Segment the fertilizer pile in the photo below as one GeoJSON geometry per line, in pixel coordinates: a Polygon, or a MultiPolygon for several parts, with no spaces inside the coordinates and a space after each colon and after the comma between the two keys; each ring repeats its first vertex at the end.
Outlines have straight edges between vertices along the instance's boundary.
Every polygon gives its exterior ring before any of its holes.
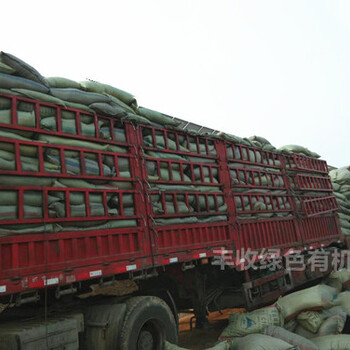
{"type": "MultiPolygon", "coordinates": [[[[45,200],[42,187],[50,189],[47,198],[50,218],[67,218],[67,195],[70,218],[86,218],[88,210],[91,217],[101,217],[100,221],[65,220],[61,221],[5,225],[1,226],[1,235],[18,233],[97,229],[136,226],[134,196],[132,192],[135,188],[130,167],[130,147],[128,143],[123,121],[159,128],[166,127],[176,129],[181,123],[163,114],[137,105],[136,99],[131,94],[108,85],[92,81],[77,82],[61,77],[45,78],[36,69],[14,56],[1,51],[0,60],[0,92],[4,94],[0,99],[0,122],[9,126],[0,129],[0,137],[14,142],[0,142],[0,170],[12,171],[12,175],[0,175],[0,186],[34,186],[23,192],[23,219],[44,219],[45,200]],[[10,95],[33,99],[44,103],[38,106],[24,99],[14,106],[10,95]],[[20,167],[25,176],[20,176],[14,172],[20,167]],[[125,191],[125,193],[114,193],[112,189],[125,191]],[[123,220],[115,220],[123,212],[123,220]],[[37,132],[38,128],[51,134],[37,132]],[[20,141],[20,148],[15,146],[16,141],[20,141]],[[115,140],[117,145],[105,141],[115,140]],[[41,156],[43,161],[43,170],[40,165],[41,156]],[[96,114],[112,118],[96,117],[96,114]],[[78,188],[90,190],[79,192],[78,188]],[[63,134],[56,137],[56,131],[63,134]],[[14,124],[24,129],[15,128],[14,124]],[[68,192],[59,188],[72,190],[68,192]],[[77,116],[76,109],[81,111],[77,116]]],[[[219,183],[214,141],[203,141],[188,133],[181,135],[157,131],[152,136],[152,129],[145,127],[142,134],[144,143],[148,184],[152,192],[150,196],[156,225],[183,223],[225,221],[227,208],[219,183]]],[[[17,220],[20,204],[17,189],[2,190],[0,214],[4,220],[17,220]]]]}
{"type": "MultiPolygon", "coordinates": [[[[324,283],[281,297],[274,305],[246,313],[230,314],[228,326],[221,333],[217,345],[209,349],[222,350],[226,349],[237,350],[287,350],[291,349],[310,350],[350,350],[350,335],[342,334],[347,319],[350,315],[350,273],[346,269],[331,273],[324,283]]],[[[167,343],[165,350],[179,350],[183,349],[167,343]]]]}
{"type": "MultiPolygon", "coordinates": [[[[227,221],[227,207],[219,177],[218,154],[214,143],[217,138],[229,141],[226,145],[236,212],[239,219],[249,219],[290,216],[293,210],[278,157],[279,153],[290,155],[296,153],[310,157],[320,157],[302,146],[288,145],[278,150],[262,137],[243,138],[223,133],[200,134],[185,127],[188,123],[138,105],[134,95],[114,87],[90,80],[79,82],[60,77],[45,78],[37,70],[13,55],[0,52],[0,94],[0,121],[7,126],[1,128],[0,137],[12,142],[0,141],[0,170],[12,172],[0,176],[0,186],[33,186],[32,190],[23,191],[23,219],[37,219],[36,223],[1,225],[0,234],[97,229],[137,226],[137,214],[135,210],[135,181],[131,167],[130,143],[126,134],[124,121],[142,125],[143,153],[146,165],[146,179],[155,225],[227,221]],[[66,219],[68,210],[73,220],[43,220],[49,218],[66,219]],[[13,106],[14,100],[9,96],[19,96],[17,107],[13,106]],[[15,173],[20,167],[27,175],[21,176],[15,173]],[[77,220],[88,216],[102,220],[77,220]],[[25,98],[43,102],[39,106],[25,98]],[[44,215],[44,207],[49,207],[49,215],[44,215]],[[44,195],[45,189],[49,191],[46,199],[44,195]]],[[[0,200],[0,217],[6,220],[15,220],[19,218],[20,199],[16,189],[5,189],[0,200]]]]}

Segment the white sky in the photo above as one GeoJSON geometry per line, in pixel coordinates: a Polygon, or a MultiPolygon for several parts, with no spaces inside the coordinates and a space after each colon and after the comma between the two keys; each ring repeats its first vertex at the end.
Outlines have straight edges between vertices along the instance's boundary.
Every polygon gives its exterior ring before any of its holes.
{"type": "Polygon", "coordinates": [[[95,1],[85,0],[37,1],[18,0],[1,4],[0,39],[0,50],[11,53],[32,65],[44,76],[61,76],[79,81],[88,78],[112,85],[134,94],[140,105],[180,118],[243,137],[254,135],[264,136],[277,147],[287,144],[300,144],[318,153],[332,165],[341,166],[350,164],[350,44],[350,1],[322,0],[263,1],[235,0],[161,0],[95,1]]]}

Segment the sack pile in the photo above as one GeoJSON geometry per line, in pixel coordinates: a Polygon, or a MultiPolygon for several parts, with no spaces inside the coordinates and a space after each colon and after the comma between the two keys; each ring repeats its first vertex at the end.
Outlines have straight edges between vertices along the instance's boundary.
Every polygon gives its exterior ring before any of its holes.
{"type": "MultiPolygon", "coordinates": [[[[45,102],[67,107],[78,109],[89,112],[95,112],[109,116],[116,116],[133,121],[145,124],[150,124],[158,126],[176,126],[180,124],[164,114],[142,107],[138,107],[135,97],[129,93],[106,84],[102,84],[91,80],[80,82],[76,82],[65,78],[57,77],[45,78],[34,68],[11,54],[0,52],[0,91],[23,96],[45,102]]],[[[39,112],[42,117],[46,118],[50,116],[49,110],[45,108],[39,112]]],[[[50,124],[50,120],[46,122],[50,124]]]]}
{"type": "Polygon", "coordinates": [[[156,216],[155,221],[157,225],[183,223],[227,221],[227,206],[224,202],[224,195],[219,185],[218,168],[215,157],[216,151],[213,140],[207,140],[207,146],[204,138],[183,133],[176,134],[169,132],[165,134],[161,131],[157,131],[153,137],[149,128],[143,128],[144,156],[146,157],[147,177],[151,191],[155,191],[151,196],[153,212],[156,216]],[[175,216],[172,218],[156,217],[163,214],[175,216]]]}
{"type": "Polygon", "coordinates": [[[284,153],[291,154],[295,153],[301,155],[310,157],[315,158],[320,158],[320,155],[315,152],[311,151],[305,147],[298,145],[286,145],[279,148],[279,151],[284,153]]]}
{"type": "MultiPolygon", "coordinates": [[[[34,103],[22,101],[15,106],[18,125],[29,128],[36,128],[40,122],[40,129],[54,132],[58,131],[58,109],[54,105],[62,107],[59,111],[60,126],[62,133],[106,140],[112,140],[110,119],[99,118],[95,121],[95,114],[114,117],[113,126],[115,139],[119,142],[118,146],[91,141],[43,134],[28,130],[24,131],[11,128],[13,122],[11,98],[0,97],[0,121],[10,127],[0,131],[0,137],[23,141],[30,141],[33,145],[21,146],[19,156],[12,143],[0,142],[1,159],[0,169],[16,171],[19,157],[22,171],[36,173],[40,171],[38,143],[46,144],[43,153],[44,171],[49,177],[37,177],[1,176],[0,184],[17,185],[25,184],[39,187],[34,194],[39,198],[35,207],[30,202],[24,201],[24,218],[42,219],[44,215],[42,185],[55,189],[50,192],[48,205],[50,218],[65,218],[67,210],[66,193],[57,188],[75,189],[69,196],[70,218],[86,217],[86,193],[77,191],[78,188],[96,190],[96,192],[89,192],[89,208],[91,216],[118,218],[120,197],[107,191],[107,208],[102,198],[104,189],[118,189],[133,190],[132,182],[113,182],[115,176],[131,180],[131,171],[128,157],[118,157],[118,163],[114,161],[113,153],[128,154],[128,149],[119,143],[126,143],[126,135],[121,121],[125,120],[155,127],[166,127],[176,129],[180,123],[161,113],[142,107],[138,107],[136,99],[131,94],[111,86],[93,81],[76,82],[65,78],[57,77],[45,78],[37,70],[13,55],[0,52],[0,92],[46,102],[37,111],[34,103]],[[95,179],[75,179],[82,175],[82,167],[85,167],[85,176],[110,177],[111,181],[95,179]],[[76,113],[69,108],[81,110],[79,133],[76,121],[76,113]],[[55,174],[60,174],[63,167],[72,178],[55,177],[55,174]],[[55,145],[70,147],[63,156],[55,145]],[[97,153],[92,151],[104,151],[101,164],[97,153]],[[74,147],[86,149],[83,154],[74,147]]],[[[181,134],[156,132],[154,140],[149,129],[144,128],[143,133],[148,180],[152,191],[156,191],[150,197],[155,217],[155,223],[159,225],[183,223],[227,221],[227,208],[219,184],[218,169],[215,158],[216,152],[213,140],[205,141],[196,134],[190,134],[185,132],[181,134]],[[175,137],[180,138],[175,143],[175,137]]],[[[98,229],[115,227],[136,226],[136,220],[111,220],[100,221],[58,221],[53,224],[2,225],[1,234],[53,231],[98,229]]],[[[18,195],[12,190],[13,206],[4,208],[2,217],[9,220],[18,218],[18,195]]],[[[135,216],[133,196],[125,194],[122,199],[124,216],[135,216]]]]}
{"type": "Polygon", "coordinates": [[[334,169],[329,172],[329,175],[331,179],[334,191],[333,192],[336,197],[339,209],[338,212],[340,224],[343,235],[350,236],[350,167],[346,166],[338,169],[334,169]]]}
{"type": "MultiPolygon", "coordinates": [[[[291,215],[292,210],[278,158],[278,152],[295,152],[309,156],[318,157],[315,153],[299,146],[284,147],[279,151],[264,138],[259,136],[243,138],[223,133],[211,134],[204,138],[199,133],[182,130],[184,122],[144,107],[139,107],[134,95],[109,85],[90,80],[79,82],[60,77],[43,77],[37,70],[13,55],[0,52],[0,92],[46,102],[37,111],[34,103],[20,101],[16,107],[18,125],[29,128],[25,131],[12,129],[12,99],[0,96],[0,120],[10,127],[0,131],[0,137],[48,144],[43,155],[45,171],[49,177],[39,179],[41,185],[70,188],[109,189],[132,189],[132,182],[115,183],[112,179],[117,175],[127,179],[132,177],[127,156],[119,159],[116,165],[113,159],[113,153],[128,153],[128,148],[121,145],[127,141],[122,120],[142,124],[144,153],[154,218],[157,225],[223,221],[227,221],[227,209],[218,174],[218,165],[216,157],[215,137],[231,142],[227,148],[231,176],[238,217],[242,219],[266,218],[291,215]],[[52,132],[61,131],[65,134],[86,136],[86,141],[36,133],[29,129],[37,127],[52,132]],[[81,153],[72,149],[65,151],[63,160],[59,150],[54,145],[73,147],[106,152],[101,164],[96,154],[87,152],[81,153]],[[111,181],[73,179],[81,175],[82,163],[86,170],[86,175],[110,177],[111,181]],[[119,142],[118,146],[91,141],[87,138],[114,139],[119,142]],[[54,177],[55,173],[60,173],[64,163],[67,173],[72,175],[72,179],[54,177]],[[113,117],[113,136],[109,119],[95,118],[96,113],[103,116],[113,117]],[[76,122],[76,114],[72,109],[80,110],[80,127],[76,122]],[[155,128],[155,135],[147,125],[160,128],[167,127],[167,132],[155,128]],[[57,125],[58,111],[55,106],[67,108],[59,110],[60,125],[57,125]]],[[[35,173],[39,170],[38,148],[25,145],[20,148],[20,160],[22,170],[35,173]]],[[[18,154],[12,144],[0,142],[1,155],[0,169],[15,171],[18,154]]],[[[90,212],[95,214],[104,213],[109,216],[117,216],[117,207],[107,208],[96,196],[92,196],[90,212]]],[[[52,193],[61,200],[50,203],[50,217],[64,217],[65,196],[52,193]]],[[[86,211],[85,204],[80,201],[71,211],[73,216],[86,211]]],[[[60,225],[45,225],[45,230],[66,230],[67,222],[60,225]]],[[[123,209],[123,213],[132,213],[131,206],[123,209]]],[[[126,224],[136,225],[135,220],[126,224]]],[[[38,210],[32,212],[42,212],[42,206],[38,210]]],[[[110,221],[101,223],[111,225],[110,221]]],[[[36,230],[43,229],[37,225],[36,230]]]]}
{"type": "MultiPolygon", "coordinates": [[[[321,284],[285,296],[280,298],[277,303],[268,307],[246,313],[229,315],[229,325],[224,329],[219,338],[219,342],[214,348],[237,350],[288,350],[292,349],[309,350],[350,350],[350,335],[341,334],[344,328],[347,316],[350,316],[350,291],[344,291],[340,293],[337,289],[325,284],[321,284]]],[[[170,350],[183,349],[167,343],[166,348],[170,350]]],[[[346,277],[341,273],[343,278],[337,277],[342,280],[346,277]]]]}
{"type": "MultiPolygon", "coordinates": [[[[241,144],[226,144],[231,178],[231,182],[237,211],[237,218],[242,219],[266,218],[275,217],[283,217],[291,215],[291,204],[287,194],[287,186],[282,173],[281,164],[275,149],[265,138],[254,136],[250,138],[238,140],[241,144]]],[[[226,141],[233,142],[238,138],[226,135],[221,135],[226,141]]]]}
{"type": "MultiPolygon", "coordinates": [[[[136,226],[137,222],[134,218],[119,219],[121,208],[125,217],[135,217],[134,196],[131,192],[121,193],[112,192],[119,189],[131,190],[133,186],[131,181],[131,171],[126,147],[95,142],[41,134],[29,130],[24,131],[11,128],[13,107],[17,111],[15,119],[20,127],[35,128],[39,121],[41,130],[57,131],[57,108],[46,105],[40,106],[40,110],[36,111],[34,102],[20,101],[17,106],[12,107],[13,99],[3,96],[0,100],[0,123],[8,124],[9,128],[0,129],[0,138],[23,142],[17,151],[13,142],[0,141],[0,170],[14,171],[14,175],[0,175],[0,186],[32,186],[32,188],[23,192],[23,220],[38,219],[36,223],[1,225],[0,235],[21,234],[33,232],[55,232],[73,230],[93,230],[136,226]],[[44,222],[44,208],[48,208],[48,217],[58,219],[51,223],[44,222]],[[17,176],[18,162],[22,171],[34,176],[17,176]],[[83,166],[85,170],[85,175],[95,178],[81,180],[83,166]],[[84,218],[84,220],[66,220],[68,207],[71,219],[84,218]],[[49,189],[46,203],[44,204],[44,189],[49,189]],[[114,181],[117,174],[119,178],[130,179],[130,181],[114,181]],[[43,158],[44,169],[40,169],[39,157],[43,158]],[[87,209],[92,218],[101,218],[101,220],[88,220],[87,209]],[[63,174],[63,166],[68,177],[54,176],[63,174]],[[40,172],[47,173],[47,177],[35,175],[40,172]],[[67,146],[62,155],[59,146],[67,146]],[[98,153],[93,151],[103,151],[101,162],[98,153]],[[115,154],[119,154],[118,161],[115,161],[115,154]],[[38,145],[44,145],[41,152],[38,145]],[[85,206],[88,198],[89,208],[85,206]]],[[[81,136],[111,139],[109,119],[99,119],[96,125],[94,114],[101,111],[106,115],[127,117],[128,113],[132,114],[137,107],[136,100],[129,94],[117,89],[88,81],[81,84],[62,78],[44,78],[32,67],[14,56],[1,52],[0,57],[0,91],[7,94],[26,97],[64,107],[79,109],[83,111],[80,115],[81,136]]],[[[2,220],[17,220],[19,216],[19,192],[15,189],[3,189],[0,198],[0,216],[2,220]]],[[[68,109],[60,109],[62,132],[74,135],[77,131],[76,114],[68,109]]],[[[116,140],[121,143],[127,142],[122,122],[116,119],[114,123],[114,131],[116,140]]],[[[152,117],[152,111],[147,113],[152,117]]]]}

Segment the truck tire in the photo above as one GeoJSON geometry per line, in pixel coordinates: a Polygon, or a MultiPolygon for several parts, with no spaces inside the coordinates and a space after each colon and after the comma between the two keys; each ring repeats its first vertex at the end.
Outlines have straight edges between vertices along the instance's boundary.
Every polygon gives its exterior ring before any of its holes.
{"type": "Polygon", "coordinates": [[[162,350],[164,345],[165,339],[172,343],[177,343],[177,326],[173,315],[168,305],[160,298],[152,296],[141,296],[139,297],[135,297],[127,301],[127,311],[125,317],[120,339],[120,350],[162,350]]]}

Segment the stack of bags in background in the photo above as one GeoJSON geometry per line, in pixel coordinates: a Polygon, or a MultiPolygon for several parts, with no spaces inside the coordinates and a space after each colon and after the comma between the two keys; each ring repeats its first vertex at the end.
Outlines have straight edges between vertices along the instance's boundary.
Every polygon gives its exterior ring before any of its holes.
{"type": "MultiPolygon", "coordinates": [[[[350,314],[350,273],[346,269],[332,273],[324,283],[282,297],[273,305],[250,312],[230,314],[228,326],[224,329],[219,337],[220,342],[213,349],[249,350],[287,350],[291,349],[308,350],[350,350],[350,335],[343,333],[347,318],[350,314]]],[[[167,343],[166,350],[182,349],[167,343]]]]}
{"type": "Polygon", "coordinates": [[[342,167],[338,169],[334,169],[329,172],[329,175],[331,179],[334,191],[333,192],[336,197],[338,204],[339,209],[338,212],[340,223],[341,229],[344,236],[350,236],[350,167],[342,167]]]}

